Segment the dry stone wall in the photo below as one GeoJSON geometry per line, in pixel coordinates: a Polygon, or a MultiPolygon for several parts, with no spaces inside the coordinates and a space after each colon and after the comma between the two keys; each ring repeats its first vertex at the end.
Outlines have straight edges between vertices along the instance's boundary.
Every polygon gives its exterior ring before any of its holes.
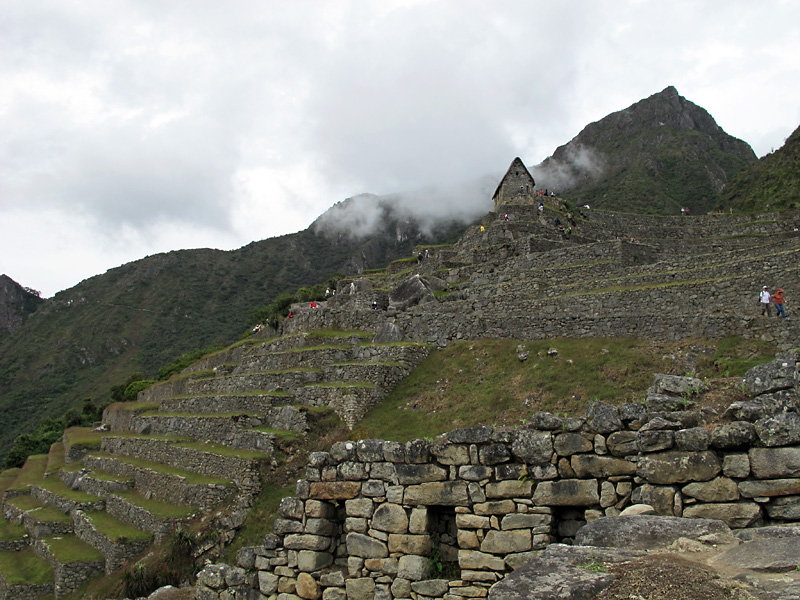
{"type": "MultiPolygon", "coordinates": [[[[487,596],[489,587],[553,542],[571,542],[586,522],[617,514],[633,504],[646,504],[659,515],[717,519],[734,529],[800,521],[800,420],[797,387],[797,363],[793,355],[751,370],[743,382],[752,399],[734,404],[722,416],[711,409],[690,411],[693,395],[704,390],[704,382],[693,378],[658,375],[644,402],[617,407],[601,402],[592,402],[583,418],[563,418],[547,413],[533,413],[529,425],[518,430],[477,427],[452,431],[432,441],[414,440],[403,444],[379,439],[335,443],[328,452],[312,453],[295,497],[283,498],[273,532],[261,546],[240,553],[240,567],[249,570],[262,598],[278,592],[284,600],[319,598],[368,599],[442,598],[454,600],[487,596]]],[[[197,598],[219,598],[226,588],[200,584],[197,598]]]]}

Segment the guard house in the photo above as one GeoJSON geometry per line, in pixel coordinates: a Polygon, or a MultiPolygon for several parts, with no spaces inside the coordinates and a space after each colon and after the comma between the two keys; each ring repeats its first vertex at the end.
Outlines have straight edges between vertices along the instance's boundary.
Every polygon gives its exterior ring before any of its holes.
{"type": "Polygon", "coordinates": [[[496,212],[500,205],[511,202],[511,200],[520,196],[532,196],[535,190],[535,180],[519,157],[516,157],[512,162],[509,168],[499,184],[492,198],[494,203],[494,208],[496,212]]]}

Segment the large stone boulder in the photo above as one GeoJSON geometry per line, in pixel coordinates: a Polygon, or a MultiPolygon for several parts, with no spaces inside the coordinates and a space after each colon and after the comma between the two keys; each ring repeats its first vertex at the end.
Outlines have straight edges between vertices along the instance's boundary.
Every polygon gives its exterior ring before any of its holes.
{"type": "Polygon", "coordinates": [[[435,301],[434,290],[430,283],[418,274],[415,274],[399,283],[390,290],[389,295],[389,304],[391,308],[397,311],[404,311],[416,305],[428,302],[435,301]]]}
{"type": "Polygon", "coordinates": [[[787,389],[795,389],[798,383],[797,364],[793,359],[779,359],[754,367],[746,373],[743,382],[748,392],[754,396],[787,389]]]}
{"type": "Polygon", "coordinates": [[[730,529],[723,521],[708,519],[685,519],[677,517],[641,515],[633,516],[604,517],[588,523],[577,532],[575,539],[575,545],[607,547],[621,547],[639,550],[646,550],[666,547],[680,538],[696,539],[704,535],[713,534],[732,534],[730,529]]]}
{"type": "Polygon", "coordinates": [[[597,548],[591,548],[553,544],[542,551],[539,557],[521,566],[491,588],[489,594],[489,600],[561,600],[570,599],[574,600],[593,598],[609,586],[616,577],[606,569],[606,565],[633,560],[644,553],[628,550],[603,549],[601,554],[597,548]]]}

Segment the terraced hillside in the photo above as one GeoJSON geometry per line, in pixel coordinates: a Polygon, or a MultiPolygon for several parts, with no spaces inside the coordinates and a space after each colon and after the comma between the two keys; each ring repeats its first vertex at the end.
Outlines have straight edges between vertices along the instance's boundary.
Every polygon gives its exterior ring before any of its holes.
{"type": "Polygon", "coordinates": [[[75,591],[86,579],[116,570],[154,542],[162,542],[191,521],[213,513],[207,525],[208,539],[201,543],[199,552],[212,551],[229,542],[261,488],[260,468],[272,461],[273,451],[280,440],[303,437],[317,413],[335,411],[345,422],[354,422],[429,352],[425,344],[373,344],[365,333],[319,332],[308,335],[286,336],[272,340],[257,337],[199,362],[180,376],[141,392],[139,401],[108,406],[101,426],[93,430],[74,428],[67,431],[62,444],[55,444],[48,455],[30,457],[23,468],[3,473],[4,540],[0,557],[0,598],[31,597],[46,593],[61,597],[75,591]]]}
{"type": "Polygon", "coordinates": [[[294,318],[284,320],[277,335],[266,331],[196,363],[177,377],[141,392],[138,402],[110,405],[96,430],[70,429],[46,456],[31,457],[23,468],[3,473],[4,542],[0,554],[0,597],[65,596],[88,578],[113,571],[155,541],[165,540],[192,519],[205,518],[208,536],[198,552],[213,552],[232,538],[260,490],[260,468],[271,463],[281,440],[302,438],[321,413],[334,413],[350,428],[436,346],[458,339],[493,338],[531,339],[629,336],[657,339],[736,336],[774,341],[779,347],[796,347],[798,323],[793,314],[793,299],[800,290],[797,264],[800,236],[793,228],[799,214],[657,218],[582,209],[571,213],[555,198],[540,211],[530,197],[521,197],[467,232],[454,246],[419,248],[423,259],[402,260],[360,279],[341,281],[335,295],[317,307],[293,306],[294,318]],[[763,284],[787,290],[789,320],[761,317],[756,295],[763,284]]]}
{"type": "Polygon", "coordinates": [[[557,337],[605,337],[628,336],[670,340],[691,337],[720,338],[729,335],[774,341],[783,348],[794,347],[800,331],[797,320],[761,317],[756,296],[763,285],[786,290],[788,311],[793,312],[789,298],[800,292],[798,265],[800,234],[793,229],[800,220],[798,212],[752,216],[651,217],[582,209],[572,214],[552,198],[542,212],[529,203],[504,206],[500,212],[487,215],[481,227],[471,228],[453,247],[433,248],[428,259],[393,264],[384,272],[342,285],[334,298],[318,310],[305,309],[283,327],[289,333],[324,327],[350,328],[356,324],[376,331],[390,320],[405,339],[444,344],[453,339],[497,338],[542,339],[557,337]],[[560,233],[556,219],[572,233],[560,233]],[[368,310],[374,300],[382,310],[368,310]],[[507,211],[509,222],[500,217],[507,211]]]}

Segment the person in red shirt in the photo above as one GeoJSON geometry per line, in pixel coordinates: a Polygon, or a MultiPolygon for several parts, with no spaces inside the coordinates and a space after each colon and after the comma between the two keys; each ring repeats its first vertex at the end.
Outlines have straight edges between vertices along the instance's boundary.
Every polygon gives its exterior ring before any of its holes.
{"type": "Polygon", "coordinates": [[[784,297],[782,289],[778,289],[772,296],[773,301],[775,305],[776,311],[776,317],[779,316],[783,318],[787,318],[786,317],[784,306],[784,297]]]}

